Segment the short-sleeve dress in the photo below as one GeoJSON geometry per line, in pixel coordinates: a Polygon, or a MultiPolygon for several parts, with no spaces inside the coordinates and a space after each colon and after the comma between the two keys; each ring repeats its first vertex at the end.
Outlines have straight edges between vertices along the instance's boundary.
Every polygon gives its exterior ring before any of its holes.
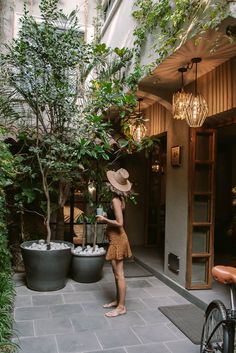
{"type": "MultiPolygon", "coordinates": [[[[106,232],[107,238],[109,242],[108,249],[106,255],[106,260],[110,261],[111,260],[123,260],[121,259],[132,257],[132,253],[130,247],[129,241],[126,233],[123,226],[122,227],[108,226],[107,225],[107,230],[106,232]]],[[[107,213],[108,218],[112,220],[115,220],[115,215],[113,210],[111,206],[107,213]]]]}

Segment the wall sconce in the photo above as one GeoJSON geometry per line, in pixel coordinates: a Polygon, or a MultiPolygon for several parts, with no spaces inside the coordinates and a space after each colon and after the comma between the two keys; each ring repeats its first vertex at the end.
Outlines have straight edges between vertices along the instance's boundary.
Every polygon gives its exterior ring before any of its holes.
{"type": "Polygon", "coordinates": [[[145,121],[148,121],[142,116],[140,104],[141,105],[142,98],[138,98],[138,112],[136,112],[132,115],[130,117],[128,121],[129,131],[129,135],[136,141],[140,142],[146,135],[146,133],[147,129],[145,125],[145,121]]]}
{"type": "Polygon", "coordinates": [[[174,92],[172,100],[173,114],[173,118],[176,119],[182,120],[186,118],[186,107],[188,106],[191,95],[191,93],[185,92],[184,89],[184,83],[183,76],[186,71],[187,73],[187,68],[183,67],[182,67],[177,70],[182,74],[181,87],[181,89],[175,93],[174,92]]]}
{"type": "Polygon", "coordinates": [[[197,64],[203,59],[199,58],[193,58],[192,61],[192,67],[195,63],[195,79],[194,90],[194,94],[191,94],[188,104],[185,111],[186,113],[186,120],[189,126],[192,127],[201,127],[203,124],[208,114],[208,107],[207,103],[205,99],[197,90],[197,64]]]}

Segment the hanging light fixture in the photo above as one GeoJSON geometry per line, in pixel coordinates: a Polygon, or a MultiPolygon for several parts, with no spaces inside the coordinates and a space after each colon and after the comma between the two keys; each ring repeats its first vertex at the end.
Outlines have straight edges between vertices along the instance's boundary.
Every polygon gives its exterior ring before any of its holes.
{"type": "Polygon", "coordinates": [[[143,98],[138,98],[138,112],[135,112],[135,114],[131,116],[128,123],[129,127],[129,135],[131,135],[134,140],[139,142],[144,138],[146,134],[146,129],[147,131],[145,124],[146,119],[142,116],[141,109],[141,101],[143,101],[143,98]]]}
{"type": "Polygon", "coordinates": [[[186,107],[188,106],[191,95],[191,93],[185,92],[184,89],[184,81],[183,77],[184,73],[188,70],[186,69],[188,68],[182,67],[177,70],[182,74],[181,87],[181,89],[175,93],[174,92],[172,100],[173,114],[173,118],[182,120],[186,118],[186,107]]]}
{"type": "Polygon", "coordinates": [[[195,63],[195,77],[194,94],[191,94],[188,104],[185,111],[186,113],[186,120],[189,126],[192,127],[201,127],[203,124],[208,114],[208,107],[207,103],[205,99],[197,90],[197,64],[203,59],[199,58],[193,58],[192,61],[193,66],[195,63]]]}
{"type": "Polygon", "coordinates": [[[94,181],[89,181],[88,186],[88,192],[91,199],[91,200],[95,201],[96,199],[96,185],[94,181]]]}

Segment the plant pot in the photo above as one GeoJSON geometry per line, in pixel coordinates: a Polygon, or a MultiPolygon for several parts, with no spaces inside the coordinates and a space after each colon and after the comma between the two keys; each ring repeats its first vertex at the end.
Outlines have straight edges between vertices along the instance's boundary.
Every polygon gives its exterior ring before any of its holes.
{"type": "Polygon", "coordinates": [[[54,241],[54,243],[66,243],[69,247],[65,249],[53,250],[40,250],[28,249],[27,247],[31,246],[36,241],[28,241],[21,244],[21,250],[25,267],[26,275],[26,279],[27,287],[33,290],[40,291],[53,291],[58,290],[62,288],[66,285],[67,277],[69,272],[71,261],[72,256],[71,251],[73,244],[68,242],[60,241],[54,241]]]}
{"type": "Polygon", "coordinates": [[[75,281],[83,283],[87,283],[96,282],[100,280],[102,276],[102,273],[105,260],[105,254],[91,255],[72,254],[72,260],[71,273],[72,277],[75,281]]]}

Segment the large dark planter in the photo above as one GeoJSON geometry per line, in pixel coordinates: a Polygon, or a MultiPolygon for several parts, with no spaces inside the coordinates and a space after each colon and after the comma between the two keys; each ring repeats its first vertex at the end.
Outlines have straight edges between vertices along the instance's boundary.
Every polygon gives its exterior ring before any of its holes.
{"type": "Polygon", "coordinates": [[[63,288],[66,284],[67,279],[70,267],[72,255],[71,253],[72,243],[61,241],[53,241],[59,243],[65,243],[70,246],[68,249],[52,250],[36,250],[28,249],[26,248],[36,241],[28,241],[21,244],[21,250],[24,263],[25,267],[27,287],[31,289],[37,291],[54,291],[63,288]]]}
{"type": "Polygon", "coordinates": [[[90,257],[89,255],[73,254],[72,256],[72,260],[71,273],[72,277],[75,281],[83,283],[87,283],[96,282],[100,280],[102,276],[102,273],[105,260],[105,254],[91,255],[90,257]]]}

